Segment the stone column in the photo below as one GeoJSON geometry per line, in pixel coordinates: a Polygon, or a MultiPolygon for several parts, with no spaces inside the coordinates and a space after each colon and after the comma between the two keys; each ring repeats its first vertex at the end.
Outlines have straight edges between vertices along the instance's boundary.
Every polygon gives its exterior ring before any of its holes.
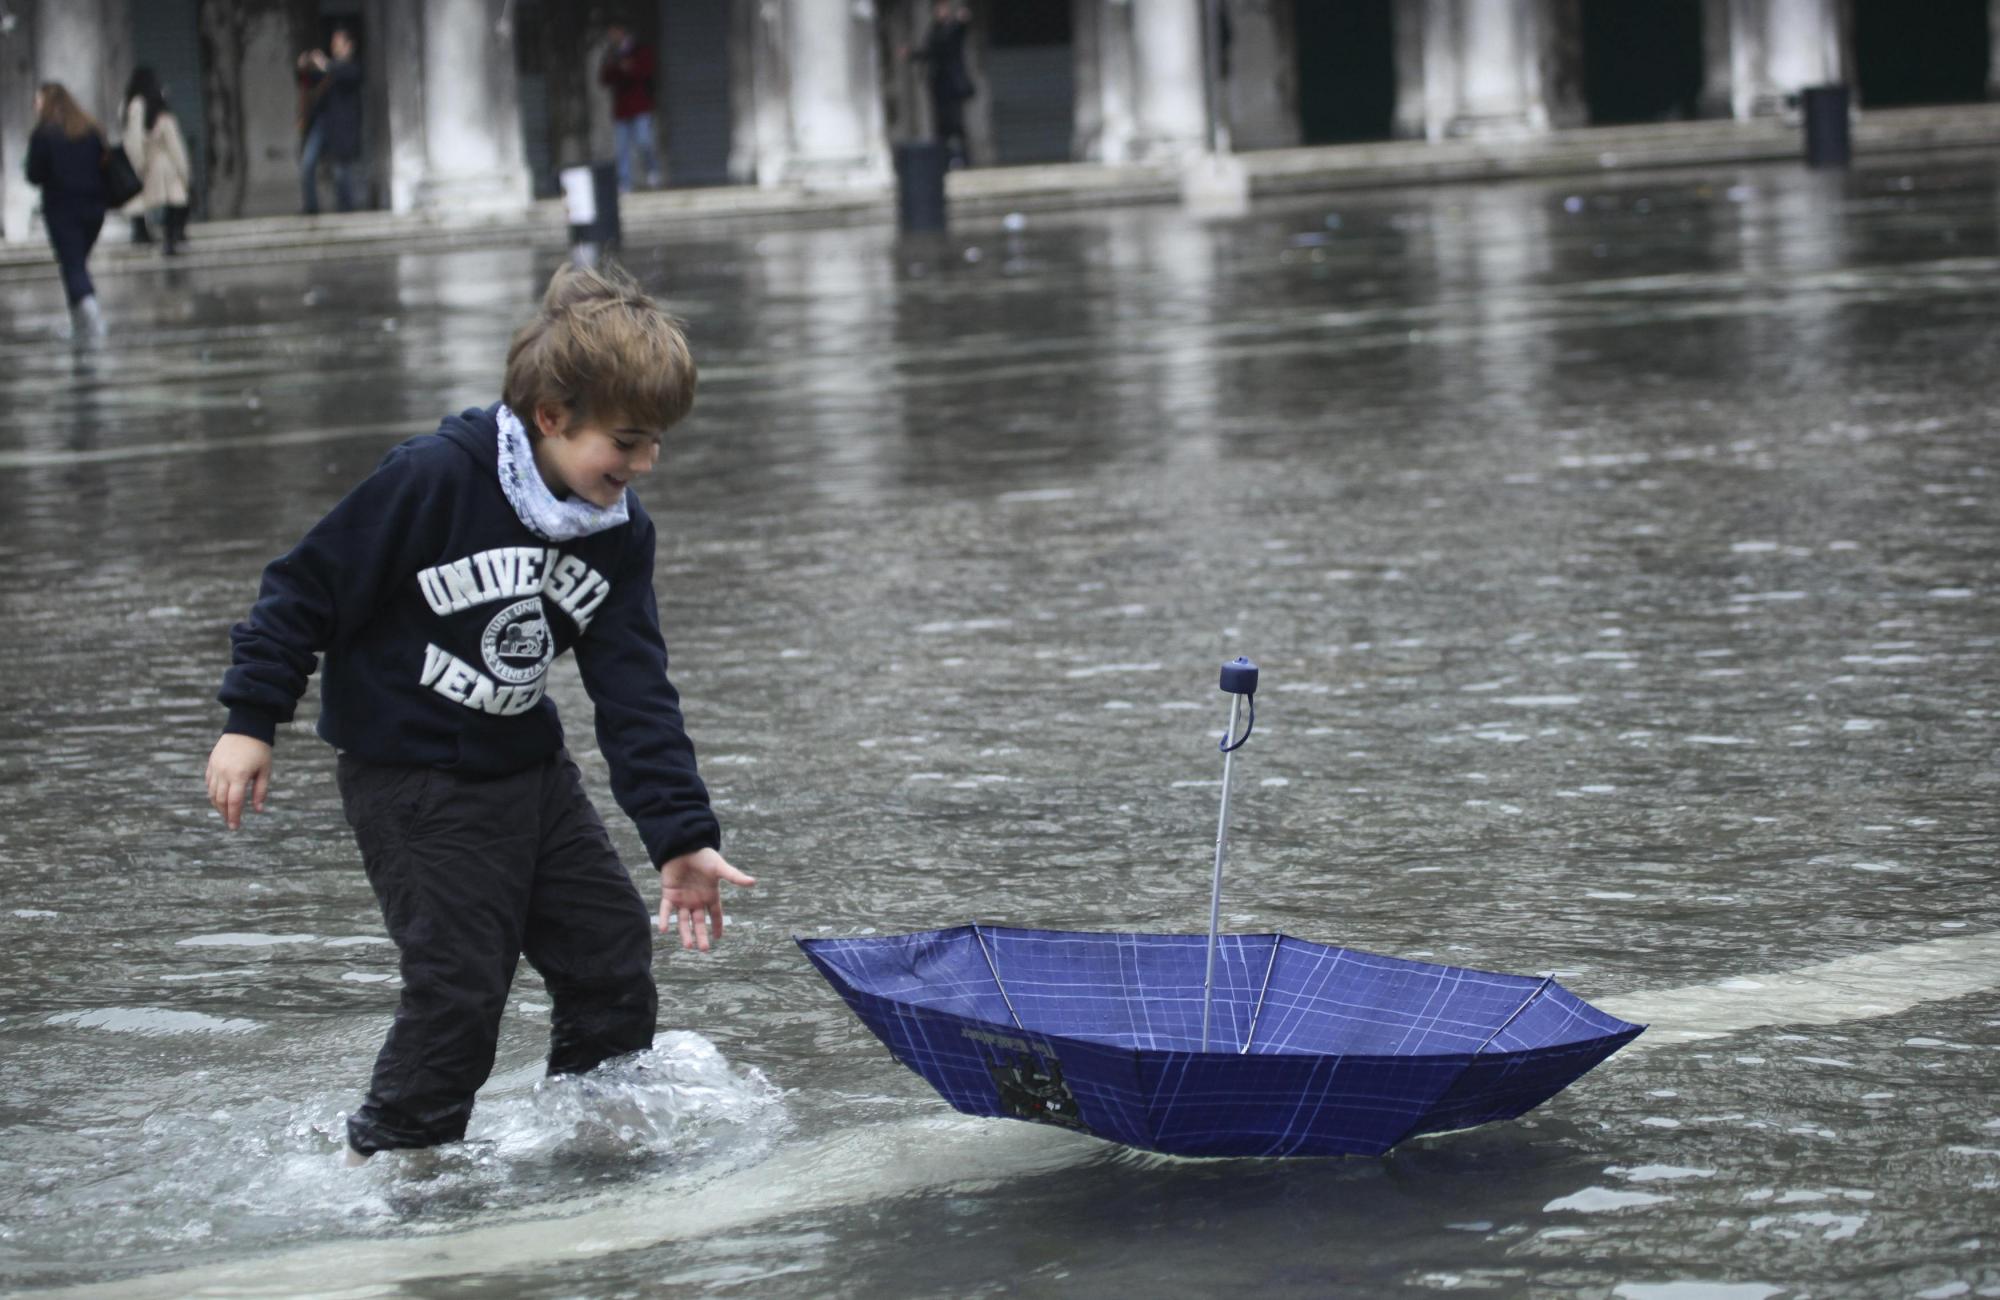
{"type": "Polygon", "coordinates": [[[886,181],[888,173],[874,36],[874,4],[830,3],[826,0],[786,0],[784,11],[787,62],[786,93],[790,144],[782,178],[812,185],[835,187],[866,185],[886,181]]]}
{"type": "Polygon", "coordinates": [[[1701,20],[1704,72],[1698,110],[1704,118],[1731,117],[1733,76],[1732,0],[1702,0],[1701,20]]]}
{"type": "Polygon", "coordinates": [[[822,189],[885,185],[891,176],[875,39],[876,12],[872,0],[738,0],[732,39],[732,120],[731,175],[766,186],[794,183],[822,189]]]}
{"type": "Polygon", "coordinates": [[[1204,150],[1207,143],[1207,118],[1201,0],[1131,0],[1137,156],[1146,159],[1175,159],[1204,150]]]}
{"type": "Polygon", "coordinates": [[[1733,116],[1741,120],[1780,113],[1785,99],[1804,87],[1839,80],[1843,63],[1838,0],[1730,0],[1731,102],[1733,116]]]}
{"type": "Polygon", "coordinates": [[[44,81],[62,82],[85,111],[98,118],[112,136],[120,133],[121,96],[131,62],[130,21],[124,0],[40,0],[33,26],[36,70],[28,86],[44,81]]]}
{"type": "Polygon", "coordinates": [[[1232,145],[1237,149],[1260,149],[1299,145],[1301,132],[1297,95],[1297,57],[1290,19],[1290,0],[1228,0],[1226,7],[1233,33],[1224,80],[1232,145]]]}
{"type": "Polygon", "coordinates": [[[390,206],[396,212],[429,211],[445,219],[523,212],[532,198],[526,166],[513,47],[514,35],[506,0],[409,0],[405,3],[386,3],[375,11],[388,122],[388,171],[390,206]]]}
{"type": "Polygon", "coordinates": [[[390,210],[405,214],[417,209],[419,190],[427,175],[424,115],[423,15],[418,4],[405,0],[376,0],[366,14],[375,55],[371,65],[379,71],[381,84],[369,98],[370,107],[380,106],[387,129],[378,138],[385,142],[382,161],[390,210]]]}
{"type": "Polygon", "coordinates": [[[1427,33],[1427,0],[1394,0],[1392,19],[1396,83],[1393,130],[1396,137],[1404,139],[1423,138],[1426,134],[1427,113],[1425,48],[1427,33]]]}
{"type": "Polygon", "coordinates": [[[23,174],[28,143],[34,123],[32,86],[36,85],[37,61],[35,44],[37,5],[31,3],[14,6],[15,23],[11,31],[0,34],[0,96],[0,238],[13,244],[41,239],[42,231],[33,216],[39,195],[23,174]]]}
{"type": "Polygon", "coordinates": [[[1106,163],[1122,163],[1132,160],[1136,149],[1137,127],[1134,91],[1133,5],[1130,0],[1074,0],[1073,25],[1076,100],[1073,156],[1081,160],[1106,163]]]}
{"type": "Polygon", "coordinates": [[[1990,44],[1988,74],[1988,89],[1989,99],[2000,100],[2000,0],[1989,0],[1989,36],[1990,44]]]}
{"type": "Polygon", "coordinates": [[[1540,98],[1551,128],[1569,128],[1589,125],[1589,110],[1584,91],[1582,17],[1580,0],[1535,0],[1532,28],[1540,98]]]}
{"type": "Polygon", "coordinates": [[[1542,33],[1534,0],[1428,0],[1424,44],[1426,131],[1428,138],[1513,136],[1545,131],[1550,124],[1541,86],[1542,33]]]}
{"type": "Polygon", "coordinates": [[[731,143],[729,172],[736,182],[774,185],[782,181],[789,150],[788,73],[785,56],[784,0],[733,0],[731,42],[731,143]]]}

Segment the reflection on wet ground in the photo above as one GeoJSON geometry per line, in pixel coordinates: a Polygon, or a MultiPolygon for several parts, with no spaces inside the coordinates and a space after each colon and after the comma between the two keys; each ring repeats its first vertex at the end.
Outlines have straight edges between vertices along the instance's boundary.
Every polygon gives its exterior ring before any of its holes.
{"type": "MultiPolygon", "coordinates": [[[[1107,929],[1200,929],[1215,808],[1216,662],[1246,652],[1265,668],[1258,737],[1240,763],[1225,924],[1494,969],[1552,972],[1593,999],[1712,984],[1999,928],[1993,352],[2000,341],[2000,174],[1983,159],[1820,175],[1791,168],[1343,195],[1208,226],[1156,209],[965,226],[936,244],[871,230],[793,231],[632,250],[629,262],[687,318],[704,372],[701,402],[642,495],[662,525],[661,611],[734,860],[763,877],[714,957],[661,953],[668,1038],[651,1068],[584,1094],[535,1090],[547,997],[527,971],[467,1149],[341,1175],[324,1135],[367,1074],[396,975],[332,792],[330,758],[301,725],[281,743],[274,812],[229,839],[199,798],[216,678],[259,568],[399,439],[494,393],[506,342],[551,267],[531,253],[474,252],[108,280],[109,345],[80,352],[46,337],[61,309],[54,282],[0,292],[0,1114],[0,1277],[23,1286],[195,1267],[164,1294],[313,1249],[404,1294],[560,1295],[679,1287],[777,1296],[1019,1291],[1390,1293],[1469,1288],[1626,1296],[2000,1295],[2000,1006],[1992,990],[1839,1023],[1762,1026],[1617,1057],[1527,1121],[1418,1142],[1378,1162],[1164,1163],[1034,1127],[959,1122],[882,1052],[798,958],[789,936],[990,921],[1107,929]],[[398,1238],[441,1242],[502,1223],[511,1240],[399,1285],[398,1238]]],[[[588,704],[567,672],[555,691],[583,752],[588,704]]]]}

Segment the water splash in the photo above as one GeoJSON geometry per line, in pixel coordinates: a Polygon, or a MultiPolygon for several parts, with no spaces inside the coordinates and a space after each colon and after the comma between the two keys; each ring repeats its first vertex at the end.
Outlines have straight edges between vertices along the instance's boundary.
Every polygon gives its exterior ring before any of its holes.
{"type": "Polygon", "coordinates": [[[761,1159],[788,1124],[780,1091],[755,1068],[733,1066],[707,1038],[679,1030],[661,1035],[652,1048],[608,1063],[588,1075],[542,1078],[534,1066],[500,1075],[483,1090],[465,1141],[430,1150],[385,1152],[358,1169],[343,1166],[346,1092],[301,1100],[266,1096],[231,1106],[157,1110],[129,1129],[107,1126],[73,1135],[31,1172],[0,1241],[10,1281],[76,1280],[79,1260],[114,1261],[119,1273],[335,1235],[438,1232],[616,1192],[644,1180],[648,1188],[705,1181],[761,1159]]]}
{"type": "Polygon", "coordinates": [[[497,1107],[475,1134],[489,1139],[504,1158],[520,1160],[543,1157],[633,1162],[731,1151],[762,1132],[760,1125],[781,1107],[781,1092],[754,1068],[738,1072],[709,1040],[694,1032],[676,1031],[661,1035],[652,1049],[610,1062],[586,1075],[537,1079],[527,1098],[497,1107]]]}

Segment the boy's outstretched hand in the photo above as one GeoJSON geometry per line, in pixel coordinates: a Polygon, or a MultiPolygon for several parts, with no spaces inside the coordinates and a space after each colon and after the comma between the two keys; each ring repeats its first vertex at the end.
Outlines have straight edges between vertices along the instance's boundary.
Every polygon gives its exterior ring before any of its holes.
{"type": "Polygon", "coordinates": [[[731,866],[716,849],[705,848],[667,860],[661,867],[662,896],[658,923],[661,934],[677,924],[683,948],[707,951],[722,936],[723,912],[719,885],[723,880],[740,887],[754,887],[755,879],[731,866]]]}
{"type": "Polygon", "coordinates": [[[246,803],[260,813],[264,811],[273,754],[272,745],[243,734],[227,733],[219,738],[209,757],[206,770],[206,784],[210,802],[222,815],[226,826],[233,831],[239,828],[246,803]]]}

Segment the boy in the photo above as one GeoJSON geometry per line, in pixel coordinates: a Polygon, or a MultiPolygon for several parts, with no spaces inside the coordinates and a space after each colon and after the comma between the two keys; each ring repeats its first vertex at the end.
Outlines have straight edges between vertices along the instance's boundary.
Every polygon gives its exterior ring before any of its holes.
{"type": "Polygon", "coordinates": [[[543,976],[554,1001],[548,1073],[577,1073],[652,1044],[656,1006],[648,915],[568,757],[544,675],[555,656],[574,648],[616,795],[661,870],[660,930],[677,925],[684,948],[707,950],[723,929],[719,882],[754,885],[718,853],[720,835],[667,672],[653,589],[654,527],[627,484],[655,464],[662,434],[690,410],[697,374],[679,327],[625,275],[564,268],[551,281],[539,316],[512,340],[501,403],[445,419],[437,433],[403,442],[288,553],[268,565],[251,615],[232,629],[232,662],[219,696],[230,715],[206,768],[209,799],[234,831],[246,804],[264,810],[276,725],[289,720],[323,651],[321,736],[336,747],[342,804],[401,960],[402,996],[365,1102],[347,1122],[351,1164],[385,1149],[429,1146],[462,1138],[476,1091],[490,1073],[509,984],[522,954],[543,976]]]}

